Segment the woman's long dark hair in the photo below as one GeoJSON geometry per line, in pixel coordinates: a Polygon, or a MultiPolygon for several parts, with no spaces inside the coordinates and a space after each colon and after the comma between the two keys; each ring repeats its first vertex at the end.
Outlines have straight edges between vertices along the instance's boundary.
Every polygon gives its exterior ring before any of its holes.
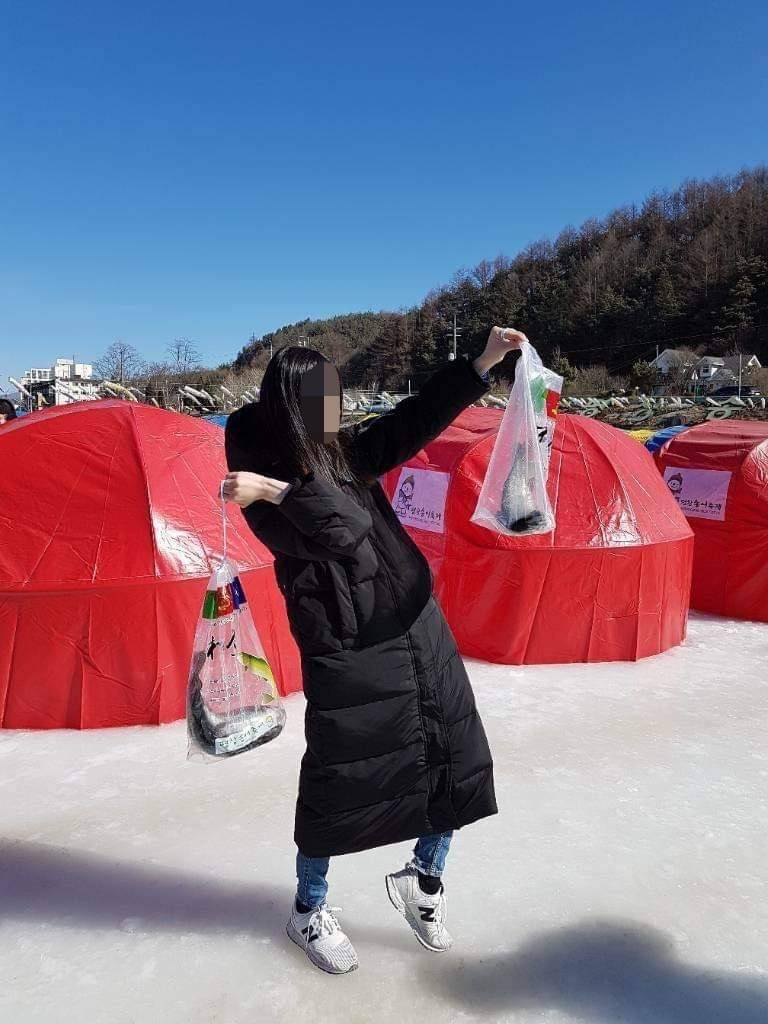
{"type": "MultiPolygon", "coordinates": [[[[266,416],[266,425],[270,433],[270,442],[283,463],[297,474],[314,472],[339,487],[343,480],[362,482],[348,458],[338,437],[327,443],[317,442],[309,434],[301,412],[301,384],[303,376],[322,362],[330,362],[319,352],[307,347],[285,346],[275,353],[268,364],[261,384],[260,401],[266,416]]],[[[343,411],[343,389],[340,382],[340,412],[343,411]]]]}

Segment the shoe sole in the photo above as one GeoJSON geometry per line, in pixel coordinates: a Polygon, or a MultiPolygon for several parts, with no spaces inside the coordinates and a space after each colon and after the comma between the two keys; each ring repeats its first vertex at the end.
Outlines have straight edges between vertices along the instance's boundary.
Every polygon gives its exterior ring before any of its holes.
{"type": "Polygon", "coordinates": [[[447,952],[451,947],[452,943],[447,947],[436,947],[431,945],[423,938],[409,913],[405,904],[395,884],[391,880],[391,876],[387,875],[385,878],[385,884],[390,901],[395,908],[405,919],[411,928],[418,942],[427,950],[438,953],[447,952]]]}
{"type": "Polygon", "coordinates": [[[338,976],[350,973],[358,968],[359,964],[356,963],[345,970],[333,970],[314,959],[310,955],[308,949],[297,932],[292,929],[290,920],[286,926],[286,933],[291,940],[300,948],[310,962],[318,969],[331,975],[338,976]]]}

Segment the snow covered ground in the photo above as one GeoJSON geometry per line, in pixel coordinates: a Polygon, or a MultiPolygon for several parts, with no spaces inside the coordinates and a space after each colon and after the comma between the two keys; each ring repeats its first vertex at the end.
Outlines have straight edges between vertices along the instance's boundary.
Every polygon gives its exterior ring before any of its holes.
{"type": "Polygon", "coordinates": [[[500,814],[457,833],[445,877],[454,950],[440,955],[423,951],[387,900],[382,876],[408,859],[410,843],[337,859],[331,866],[331,898],[359,953],[361,969],[338,979],[315,971],[284,933],[293,888],[292,816],[303,729],[303,698],[288,699],[289,723],[282,737],[266,747],[218,765],[186,764],[184,725],[89,732],[0,733],[0,1021],[18,1024],[255,1024],[266,1021],[423,1024],[479,1021],[659,1024],[766,1024],[768,1020],[768,626],[695,618],[686,647],[637,665],[510,668],[467,662],[493,751],[500,814]]]}

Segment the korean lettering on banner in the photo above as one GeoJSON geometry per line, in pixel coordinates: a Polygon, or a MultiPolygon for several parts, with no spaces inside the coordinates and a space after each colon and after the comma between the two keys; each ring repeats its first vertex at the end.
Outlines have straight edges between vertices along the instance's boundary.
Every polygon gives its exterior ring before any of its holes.
{"type": "Polygon", "coordinates": [[[686,517],[703,518],[721,521],[725,519],[728,491],[731,475],[728,471],[680,468],[667,466],[664,473],[665,482],[686,517]]]}
{"type": "Polygon", "coordinates": [[[445,508],[449,477],[449,473],[406,467],[402,467],[392,503],[395,512],[403,525],[440,533],[445,531],[445,508]]]}

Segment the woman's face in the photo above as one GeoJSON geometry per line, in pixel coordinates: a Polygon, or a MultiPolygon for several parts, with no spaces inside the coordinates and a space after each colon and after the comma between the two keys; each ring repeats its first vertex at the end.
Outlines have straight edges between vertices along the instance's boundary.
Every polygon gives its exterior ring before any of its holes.
{"type": "Polygon", "coordinates": [[[329,443],[337,436],[340,424],[340,381],[338,371],[333,364],[323,361],[303,375],[301,383],[301,413],[309,436],[318,443],[329,443]]]}

